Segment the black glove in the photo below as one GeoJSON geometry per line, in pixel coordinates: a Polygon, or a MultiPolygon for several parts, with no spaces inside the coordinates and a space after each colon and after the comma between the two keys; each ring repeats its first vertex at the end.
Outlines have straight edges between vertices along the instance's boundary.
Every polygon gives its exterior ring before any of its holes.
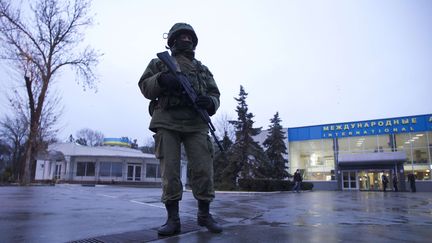
{"type": "Polygon", "coordinates": [[[159,86],[160,86],[165,89],[170,90],[180,89],[180,85],[175,76],[169,72],[164,72],[159,76],[158,81],[159,86]]]}
{"type": "Polygon", "coordinates": [[[212,99],[208,96],[199,96],[196,101],[197,106],[208,111],[208,113],[214,113],[214,105],[212,99]]]}

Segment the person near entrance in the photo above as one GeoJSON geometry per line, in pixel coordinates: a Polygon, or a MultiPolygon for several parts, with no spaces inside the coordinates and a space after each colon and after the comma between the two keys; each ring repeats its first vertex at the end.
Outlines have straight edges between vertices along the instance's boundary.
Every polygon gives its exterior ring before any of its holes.
{"type": "Polygon", "coordinates": [[[392,179],[393,181],[393,187],[395,192],[398,192],[398,178],[396,172],[395,172],[392,179]]]}
{"type": "Polygon", "coordinates": [[[416,192],[415,177],[416,176],[412,173],[411,173],[409,174],[408,175],[408,180],[410,184],[411,192],[416,192]]]}
{"type": "Polygon", "coordinates": [[[383,191],[386,192],[387,186],[389,181],[388,180],[387,176],[383,173],[382,178],[383,191]]]}
{"type": "Polygon", "coordinates": [[[301,188],[302,177],[300,173],[300,171],[298,168],[294,174],[294,180],[295,184],[293,190],[293,191],[298,192],[300,192],[301,188]]]}
{"type": "Polygon", "coordinates": [[[182,198],[183,187],[180,176],[181,144],[183,144],[188,160],[188,167],[193,196],[198,202],[197,222],[199,226],[204,226],[212,233],[222,233],[222,227],[217,223],[209,212],[210,204],[215,197],[213,177],[214,177],[213,164],[213,145],[208,135],[209,127],[194,108],[193,102],[200,108],[206,110],[209,115],[214,115],[220,104],[220,93],[212,74],[208,68],[195,59],[195,51],[198,41],[197,35],[191,25],[184,23],[177,23],[172,26],[167,36],[167,46],[181,71],[185,75],[198,96],[196,100],[192,101],[186,96],[182,86],[175,75],[171,73],[165,64],[158,58],[152,59],[140,79],[138,85],[144,97],[150,100],[149,111],[151,118],[149,129],[155,133],[155,155],[160,160],[162,181],[162,195],[161,200],[165,205],[167,213],[167,222],[158,229],[158,235],[168,236],[180,233],[181,227],[179,213],[179,202],[182,198]]]}

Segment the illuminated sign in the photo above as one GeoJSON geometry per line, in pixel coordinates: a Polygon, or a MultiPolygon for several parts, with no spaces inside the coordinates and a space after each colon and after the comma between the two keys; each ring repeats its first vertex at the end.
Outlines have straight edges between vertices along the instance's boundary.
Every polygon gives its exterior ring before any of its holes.
{"type": "Polygon", "coordinates": [[[359,136],[363,136],[380,134],[399,133],[413,132],[422,130],[421,125],[419,128],[417,121],[418,117],[414,117],[410,118],[404,118],[388,119],[373,121],[358,122],[346,123],[331,125],[322,126],[323,138],[334,137],[359,136]]]}
{"type": "Polygon", "coordinates": [[[327,138],[358,136],[365,136],[385,134],[391,134],[426,131],[432,131],[432,114],[424,115],[405,117],[383,119],[364,121],[330,124],[317,126],[294,128],[288,129],[290,141],[301,140],[305,140],[327,138]]]}

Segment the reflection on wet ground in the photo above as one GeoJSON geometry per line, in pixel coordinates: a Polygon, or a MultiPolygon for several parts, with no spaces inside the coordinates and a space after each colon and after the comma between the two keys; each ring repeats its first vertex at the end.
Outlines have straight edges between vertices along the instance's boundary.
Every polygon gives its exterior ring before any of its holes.
{"type": "MultiPolygon", "coordinates": [[[[170,242],[237,242],[241,241],[254,242],[288,242],[292,241],[319,242],[347,241],[374,242],[399,241],[428,242],[432,236],[432,193],[384,192],[334,192],[318,191],[298,193],[285,192],[269,193],[228,193],[218,192],[212,206],[212,214],[224,224],[225,232],[220,235],[214,235],[194,226],[189,228],[189,233],[169,238],[158,239],[154,230],[165,221],[165,210],[160,200],[160,188],[134,188],[110,186],[83,187],[79,185],[55,185],[57,186],[11,187],[0,187],[0,242],[65,242],[95,237],[134,232],[146,231],[147,238],[141,238],[135,242],[153,241],[170,242]]],[[[185,192],[180,207],[182,221],[195,222],[196,212],[196,201],[190,192],[185,192]]]]}

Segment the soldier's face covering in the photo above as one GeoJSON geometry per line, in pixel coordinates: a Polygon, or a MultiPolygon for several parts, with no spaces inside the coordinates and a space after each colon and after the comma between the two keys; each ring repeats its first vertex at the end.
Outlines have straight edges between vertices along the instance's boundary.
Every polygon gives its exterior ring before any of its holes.
{"type": "Polygon", "coordinates": [[[182,40],[180,39],[175,42],[175,47],[176,45],[177,50],[182,51],[193,51],[193,45],[192,41],[186,40],[182,40]]]}
{"type": "Polygon", "coordinates": [[[190,35],[186,34],[181,34],[175,41],[172,50],[174,55],[181,54],[185,55],[187,58],[192,59],[194,58],[194,49],[193,45],[192,38],[190,35]]]}

